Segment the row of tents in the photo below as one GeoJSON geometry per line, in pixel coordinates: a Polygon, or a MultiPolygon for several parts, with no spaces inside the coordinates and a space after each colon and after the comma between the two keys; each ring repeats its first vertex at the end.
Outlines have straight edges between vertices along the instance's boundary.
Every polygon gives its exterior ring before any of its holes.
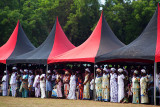
{"type": "MultiPolygon", "coordinates": [[[[45,64],[45,65],[53,63],[72,62],[88,62],[92,63],[105,62],[136,62],[149,63],[154,64],[154,78],[157,68],[157,62],[160,62],[160,9],[159,4],[152,18],[144,30],[139,37],[132,42],[130,44],[126,45],[119,40],[112,31],[108,24],[103,15],[103,10],[101,16],[94,30],[88,39],[84,43],[77,47],[74,46],[68,39],[64,33],[61,27],[57,18],[53,27],[49,35],[43,43],[37,48],[34,47],[25,34],[18,20],[17,25],[8,41],[4,45],[0,47],[0,63],[9,64],[24,63],[28,63],[45,64]]],[[[155,100],[156,98],[156,92],[155,95],[155,100]]],[[[155,102],[156,104],[156,99],[155,102]]]]}

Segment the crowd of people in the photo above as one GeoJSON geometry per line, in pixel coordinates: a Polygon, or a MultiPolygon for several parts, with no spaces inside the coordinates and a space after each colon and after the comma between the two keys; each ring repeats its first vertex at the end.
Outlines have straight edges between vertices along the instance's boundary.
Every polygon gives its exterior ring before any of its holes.
{"type": "MultiPolygon", "coordinates": [[[[128,69],[124,66],[114,67],[110,67],[107,65],[97,66],[96,64],[95,69],[95,76],[94,74],[94,70],[89,67],[84,67],[84,71],[69,69],[55,69],[46,71],[46,70],[38,68],[39,69],[22,69],[15,66],[12,67],[12,71],[5,71],[2,80],[2,95],[5,96],[21,97],[25,98],[30,97],[52,98],[53,96],[60,99],[62,98],[69,99],[91,100],[95,99],[98,101],[111,102],[126,103],[131,102],[137,104],[141,103],[144,104],[153,104],[154,80],[152,71],[149,72],[145,67],[131,67],[128,69]]],[[[160,73],[157,73],[156,77],[157,95],[160,91],[160,73]]]]}

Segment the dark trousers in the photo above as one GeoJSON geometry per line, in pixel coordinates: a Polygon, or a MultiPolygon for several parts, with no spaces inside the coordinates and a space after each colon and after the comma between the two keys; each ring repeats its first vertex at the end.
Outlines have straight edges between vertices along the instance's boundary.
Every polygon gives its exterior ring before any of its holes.
{"type": "Polygon", "coordinates": [[[93,100],[93,90],[90,90],[90,100],[93,100]]]}

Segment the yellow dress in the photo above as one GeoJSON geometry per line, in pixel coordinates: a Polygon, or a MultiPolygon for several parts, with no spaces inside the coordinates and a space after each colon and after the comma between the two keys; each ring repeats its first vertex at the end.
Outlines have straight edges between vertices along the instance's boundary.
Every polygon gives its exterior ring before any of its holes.
{"type": "Polygon", "coordinates": [[[97,77],[99,76],[97,76],[95,81],[96,85],[96,90],[97,100],[100,101],[102,100],[102,76],[97,77]]]}
{"type": "MultiPolygon", "coordinates": [[[[89,88],[90,84],[89,80],[84,86],[83,95],[83,99],[88,100],[90,99],[89,88]]],[[[84,76],[86,77],[85,78],[84,82],[86,82],[88,80],[89,76],[89,74],[88,74],[84,76]]]]}
{"type": "Polygon", "coordinates": [[[109,91],[110,93],[110,85],[109,81],[110,75],[108,74],[103,74],[102,81],[102,100],[105,101],[109,101],[110,97],[109,98],[110,94],[109,91]]]}
{"type": "Polygon", "coordinates": [[[141,103],[149,103],[148,96],[147,88],[147,84],[148,80],[147,77],[141,77],[140,82],[140,88],[141,92],[140,90],[141,99],[141,103]]]}

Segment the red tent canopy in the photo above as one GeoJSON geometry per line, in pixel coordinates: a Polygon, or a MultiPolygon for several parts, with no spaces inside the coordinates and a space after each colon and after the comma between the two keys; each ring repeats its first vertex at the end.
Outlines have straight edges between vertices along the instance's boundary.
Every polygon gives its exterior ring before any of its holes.
{"type": "Polygon", "coordinates": [[[63,53],[76,47],[70,42],[65,34],[62,29],[59,23],[58,18],[57,16],[57,20],[56,18],[55,23],[50,33],[44,42],[37,48],[29,52],[18,56],[9,60],[9,64],[20,63],[31,63],[44,64],[48,64],[49,59],[63,53]]]}
{"type": "Polygon", "coordinates": [[[14,57],[30,51],[34,49],[35,49],[35,48],[29,40],[25,34],[19,22],[18,20],[17,25],[9,39],[4,45],[0,47],[0,63],[2,63],[6,64],[7,60],[14,57]]]}
{"type": "Polygon", "coordinates": [[[114,34],[110,28],[103,15],[103,11],[97,25],[89,38],[81,45],[76,48],[73,49],[55,57],[50,57],[50,60],[49,58],[48,63],[61,62],[90,62],[94,63],[95,62],[95,58],[98,56],[111,51],[113,50],[121,47],[125,45],[114,35],[114,34]]]}

